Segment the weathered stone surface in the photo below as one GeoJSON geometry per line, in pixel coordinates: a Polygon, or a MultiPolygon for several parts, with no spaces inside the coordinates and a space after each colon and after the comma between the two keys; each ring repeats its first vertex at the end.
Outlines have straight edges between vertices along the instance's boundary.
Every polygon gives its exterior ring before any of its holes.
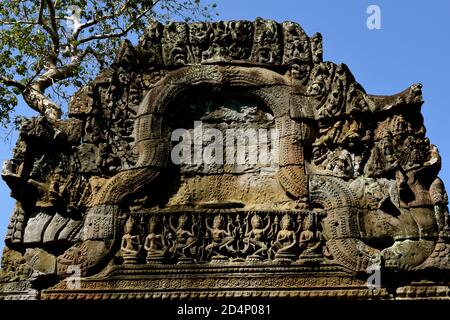
{"type": "Polygon", "coordinates": [[[225,296],[370,299],[375,296],[384,299],[449,298],[450,252],[450,231],[447,194],[438,174],[442,163],[437,149],[427,138],[420,109],[423,102],[419,83],[394,96],[367,95],[346,66],[322,61],[322,37],[318,33],[309,38],[298,24],[291,22],[278,23],[258,18],[254,22],[234,21],[208,23],[151,23],[135,48],[126,40],[119,48],[114,63],[72,98],[68,119],[53,124],[41,117],[29,119],[23,127],[12,159],[5,162],[1,174],[17,201],[7,231],[0,275],[0,299],[101,299],[218,298],[225,296]],[[381,283],[375,292],[365,282],[374,269],[381,272],[381,283]]]}
{"type": "Polygon", "coordinates": [[[50,254],[44,250],[39,248],[30,248],[25,251],[24,258],[32,269],[34,273],[38,273],[38,275],[48,275],[52,275],[56,273],[56,259],[54,255],[50,254]]]}

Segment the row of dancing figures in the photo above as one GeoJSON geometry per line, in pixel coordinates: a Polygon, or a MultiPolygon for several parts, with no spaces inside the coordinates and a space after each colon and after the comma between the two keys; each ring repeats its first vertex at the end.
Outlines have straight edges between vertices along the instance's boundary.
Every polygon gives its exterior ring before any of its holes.
{"type": "MultiPolygon", "coordinates": [[[[265,224],[260,215],[254,214],[248,224],[249,214],[244,220],[245,228],[241,228],[239,219],[233,222],[229,216],[226,224],[224,215],[218,214],[213,219],[212,226],[206,219],[206,228],[211,242],[205,246],[204,260],[221,261],[228,261],[230,257],[238,255],[243,256],[249,261],[271,259],[290,261],[294,259],[300,250],[300,261],[307,260],[309,261],[322,258],[324,240],[316,225],[314,213],[309,215],[303,220],[303,224],[300,220],[295,231],[292,217],[287,213],[282,217],[279,228],[277,216],[273,225],[269,216],[265,224]],[[275,235],[274,239],[269,241],[275,235]]],[[[169,218],[167,224],[164,216],[161,230],[157,230],[158,226],[156,218],[151,218],[148,225],[148,234],[145,239],[143,247],[147,253],[146,258],[147,263],[160,263],[164,260],[178,258],[178,263],[191,263],[197,255],[199,241],[198,237],[199,231],[194,217],[190,224],[188,214],[181,214],[175,227],[173,217],[169,218]],[[172,232],[167,231],[168,227],[172,232]]],[[[125,264],[134,264],[139,262],[139,253],[142,247],[138,233],[135,227],[134,219],[130,216],[125,225],[124,236],[122,237],[121,252],[125,264]]]]}
{"type": "MultiPolygon", "coordinates": [[[[246,235],[244,242],[248,244],[245,251],[251,251],[254,253],[246,258],[249,260],[261,260],[266,257],[280,261],[291,261],[295,259],[300,250],[299,262],[305,263],[310,262],[317,262],[321,261],[324,255],[329,256],[324,245],[324,239],[320,230],[318,229],[315,215],[312,213],[305,218],[303,223],[299,221],[297,229],[294,231],[294,223],[292,218],[289,214],[285,214],[282,218],[280,224],[280,230],[274,230],[276,236],[268,250],[267,240],[271,225],[270,216],[265,227],[264,220],[256,213],[251,219],[251,229],[246,231],[246,235]],[[297,234],[300,234],[298,238],[297,234]]],[[[276,217],[275,225],[278,225],[276,217]]]]}
{"type": "MultiPolygon", "coordinates": [[[[166,223],[163,223],[163,230],[159,232],[156,218],[151,218],[148,225],[148,234],[145,239],[143,247],[147,253],[146,258],[147,263],[160,263],[164,260],[178,256],[178,262],[180,263],[193,261],[192,257],[196,255],[197,234],[196,227],[196,223],[195,218],[192,222],[191,228],[189,228],[188,221],[188,215],[184,214],[179,217],[177,225],[175,227],[171,218],[168,224],[172,232],[168,232],[165,227],[166,223]]],[[[139,234],[136,229],[136,223],[131,215],[125,223],[120,252],[125,264],[135,264],[139,262],[141,249],[142,247],[139,234]]]]}
{"type": "MultiPolygon", "coordinates": [[[[225,218],[220,214],[214,216],[212,228],[207,221],[206,226],[209,232],[211,237],[211,243],[206,246],[205,250],[207,254],[206,259],[210,258],[214,261],[227,261],[230,259],[226,256],[233,255],[240,252],[247,256],[247,260],[262,260],[267,254],[268,246],[266,243],[266,237],[271,226],[270,217],[266,227],[262,218],[256,214],[251,218],[251,228],[248,227],[248,216],[244,219],[244,223],[247,227],[244,233],[243,248],[236,244],[236,242],[240,237],[240,224],[234,225],[234,227],[230,217],[228,219],[227,230],[225,230],[225,218]]],[[[280,243],[283,242],[280,235],[280,243]]]]}
{"type": "MultiPolygon", "coordinates": [[[[239,223],[233,227],[233,224],[229,216],[227,229],[225,229],[225,218],[220,214],[215,216],[211,228],[207,222],[206,226],[211,236],[211,243],[206,246],[207,258],[210,258],[214,261],[225,261],[229,260],[228,256],[241,252],[248,261],[259,261],[266,258],[273,259],[280,261],[291,261],[295,259],[299,251],[301,252],[299,259],[300,262],[317,262],[321,261],[324,255],[329,256],[324,245],[324,239],[320,230],[318,230],[315,215],[311,213],[305,219],[303,223],[299,222],[297,230],[294,230],[294,223],[290,214],[285,214],[281,220],[281,229],[277,231],[277,227],[273,230],[270,217],[268,217],[266,224],[259,214],[253,214],[248,224],[248,215],[244,220],[245,229],[243,242],[245,246],[239,250],[239,244],[236,248],[236,242],[239,237],[239,223]],[[275,240],[269,241],[270,233],[276,234],[275,240]]],[[[276,219],[274,225],[278,226],[277,217],[276,219]]]]}

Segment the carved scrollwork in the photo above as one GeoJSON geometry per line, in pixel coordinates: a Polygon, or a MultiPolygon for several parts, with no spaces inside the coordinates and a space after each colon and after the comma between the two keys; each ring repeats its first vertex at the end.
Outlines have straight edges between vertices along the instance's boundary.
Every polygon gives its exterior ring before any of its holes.
{"type": "MultiPolygon", "coordinates": [[[[442,157],[426,136],[420,108],[423,102],[419,83],[393,96],[375,96],[367,94],[345,65],[323,61],[322,36],[318,33],[309,38],[296,22],[279,23],[259,18],[254,21],[223,21],[191,24],[176,22],[165,25],[152,21],[136,47],[126,40],[119,46],[114,63],[74,96],[70,102],[68,119],[49,123],[43,116],[24,121],[12,159],[3,164],[2,177],[11,189],[11,196],[17,200],[7,231],[5,252],[0,275],[0,297],[31,297],[68,298],[74,291],[65,284],[74,268],[79,271],[81,284],[75,293],[93,298],[162,297],[275,294],[281,296],[289,294],[301,297],[344,295],[351,297],[370,294],[363,278],[369,268],[381,268],[382,272],[407,272],[413,289],[419,283],[432,297],[437,287],[419,282],[434,272],[443,279],[448,279],[450,231],[447,193],[438,175],[442,157]],[[172,135],[177,129],[192,137],[185,152],[201,162],[179,163],[171,157],[177,142],[172,135]],[[230,129],[240,133],[232,139],[234,149],[219,145],[230,129]],[[243,130],[257,132],[270,152],[260,157],[263,147],[243,130]],[[197,139],[198,121],[207,131],[223,136],[197,139]],[[238,153],[243,154],[244,164],[232,161],[238,153]],[[229,151],[231,162],[216,160],[229,151]]],[[[401,287],[394,293],[397,283],[387,283],[382,297],[406,296],[401,287]]]]}

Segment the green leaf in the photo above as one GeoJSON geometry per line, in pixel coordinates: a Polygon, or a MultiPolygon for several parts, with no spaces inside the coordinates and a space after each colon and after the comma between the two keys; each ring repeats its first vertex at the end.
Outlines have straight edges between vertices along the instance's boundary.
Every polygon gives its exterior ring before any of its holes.
{"type": "MultiPolygon", "coordinates": [[[[57,28],[60,44],[68,44],[73,48],[69,51],[62,48],[52,48],[52,41],[48,29],[38,24],[15,23],[11,24],[2,24],[2,22],[25,21],[38,21],[40,1],[32,0],[5,0],[0,2],[0,74],[16,80],[22,83],[29,83],[43,75],[49,62],[50,52],[56,51],[56,64],[61,67],[71,62],[71,52],[81,52],[89,46],[96,51],[96,56],[102,59],[94,59],[90,56],[82,62],[75,74],[66,79],[56,80],[46,92],[60,90],[59,94],[64,95],[68,92],[72,92],[83,85],[98,74],[100,67],[99,60],[107,64],[113,61],[116,49],[122,38],[95,39],[82,45],[81,40],[97,35],[119,32],[128,26],[132,26],[132,31],[124,37],[132,40],[136,35],[144,32],[148,19],[197,21],[210,19],[212,15],[212,10],[216,5],[205,5],[199,0],[161,0],[154,8],[151,0],[100,0],[94,1],[80,0],[76,1],[66,0],[57,1],[56,12],[58,17],[69,15],[69,6],[75,4],[81,9],[81,24],[97,16],[97,18],[116,15],[126,2],[131,5],[120,16],[103,20],[84,30],[80,34],[78,39],[74,39],[70,27],[65,19],[57,19],[57,28]],[[141,10],[152,9],[138,21],[134,20],[140,15],[141,10]]],[[[17,97],[22,93],[16,87],[8,87],[0,82],[0,120],[2,124],[10,121],[10,114],[17,104],[17,97]]],[[[46,8],[43,17],[45,27],[50,25],[50,13],[46,8]]],[[[67,100],[61,99],[62,108],[68,104],[67,100]]]]}

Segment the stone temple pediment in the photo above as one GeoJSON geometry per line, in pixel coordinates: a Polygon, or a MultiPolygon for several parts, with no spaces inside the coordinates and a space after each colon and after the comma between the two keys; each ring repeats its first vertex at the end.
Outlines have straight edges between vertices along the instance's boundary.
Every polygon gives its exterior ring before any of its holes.
{"type": "Polygon", "coordinates": [[[350,299],[400,299],[431,298],[449,299],[450,251],[450,231],[447,194],[438,174],[442,163],[437,148],[426,138],[421,109],[421,84],[415,84],[393,97],[367,94],[345,65],[322,61],[322,35],[308,36],[297,23],[257,19],[253,21],[232,21],[208,23],[151,23],[136,47],[124,41],[113,64],[72,97],[68,119],[51,122],[42,117],[29,119],[22,128],[12,159],[4,163],[2,175],[17,202],[8,227],[0,277],[0,299],[134,299],[251,297],[290,297],[305,298],[342,297],[350,299]]]}

